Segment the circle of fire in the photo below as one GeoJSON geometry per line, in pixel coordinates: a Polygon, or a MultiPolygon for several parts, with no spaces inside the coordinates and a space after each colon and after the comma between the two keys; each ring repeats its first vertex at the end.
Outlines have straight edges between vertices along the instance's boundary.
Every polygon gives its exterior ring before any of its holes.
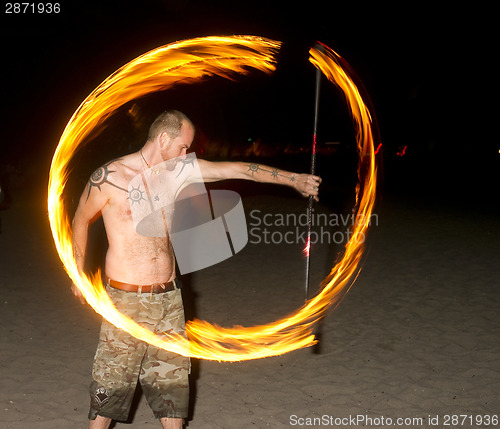
{"type": "Polygon", "coordinates": [[[180,82],[195,82],[207,76],[216,75],[231,79],[237,74],[247,74],[250,68],[268,73],[275,71],[276,57],[282,42],[251,36],[196,38],[159,47],[133,60],[112,74],[87,97],[72,116],[61,137],[52,160],[48,186],[48,214],[56,248],[68,274],[90,305],[110,322],[134,336],[151,344],[176,353],[202,359],[222,361],[239,361],[279,355],[316,343],[311,327],[325,315],[326,310],[336,305],[350,288],[359,270],[358,266],[364,250],[364,235],[368,227],[375,199],[376,183],[376,169],[371,115],[354,81],[354,76],[343,59],[326,45],[322,49],[310,48],[310,62],[344,93],[355,127],[359,158],[358,173],[359,182],[356,188],[356,219],[342,259],[335,264],[330,273],[322,282],[319,293],[290,315],[274,322],[259,326],[226,328],[198,320],[187,321],[186,329],[187,339],[177,334],[158,335],[138,325],[132,320],[116,310],[105,291],[99,271],[91,276],[78,272],[73,253],[70,222],[64,207],[62,196],[69,175],[68,164],[88,134],[122,105],[145,94],[167,89],[180,82]]]}

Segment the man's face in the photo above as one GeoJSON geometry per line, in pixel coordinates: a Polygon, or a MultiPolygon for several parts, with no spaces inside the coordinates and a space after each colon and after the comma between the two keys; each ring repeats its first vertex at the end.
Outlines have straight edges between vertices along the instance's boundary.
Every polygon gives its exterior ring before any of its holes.
{"type": "Polygon", "coordinates": [[[180,135],[178,137],[171,139],[173,138],[168,137],[168,134],[164,133],[160,136],[161,148],[161,155],[164,161],[175,158],[185,159],[187,151],[190,147],[192,143],[194,136],[194,131],[191,125],[185,122],[183,122],[180,135]]]}

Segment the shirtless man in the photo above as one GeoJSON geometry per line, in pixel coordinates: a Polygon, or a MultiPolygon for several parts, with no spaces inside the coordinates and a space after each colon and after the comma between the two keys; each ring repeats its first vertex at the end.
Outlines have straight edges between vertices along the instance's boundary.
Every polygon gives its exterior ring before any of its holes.
{"type": "MultiPolygon", "coordinates": [[[[175,283],[175,257],[168,233],[163,237],[148,237],[138,234],[132,217],[133,203],[129,188],[131,181],[140,174],[150,177],[160,173],[156,166],[168,166],[172,162],[171,168],[184,159],[194,137],[194,126],[185,115],[177,111],[167,111],[160,115],[151,126],[147,141],[140,151],[110,162],[96,170],[92,175],[83,192],[73,220],[73,245],[78,268],[83,272],[87,243],[89,226],[98,216],[102,215],[109,243],[105,263],[107,291],[118,310],[155,332],[175,331],[184,335],[184,317],[181,294],[175,283]]],[[[137,340],[104,320],[93,368],[93,381],[90,387],[91,403],[89,428],[108,428],[112,420],[126,420],[138,379],[149,404],[164,428],[181,428],[188,409],[188,386],[189,358],[159,349],[137,340]]],[[[297,174],[255,164],[235,162],[212,162],[198,160],[200,176],[194,174],[185,178],[183,184],[231,179],[242,179],[286,185],[296,189],[304,196],[312,196],[317,200],[320,178],[309,174],[297,174]]],[[[71,291],[84,303],[84,297],[74,284],[71,291]]]]}

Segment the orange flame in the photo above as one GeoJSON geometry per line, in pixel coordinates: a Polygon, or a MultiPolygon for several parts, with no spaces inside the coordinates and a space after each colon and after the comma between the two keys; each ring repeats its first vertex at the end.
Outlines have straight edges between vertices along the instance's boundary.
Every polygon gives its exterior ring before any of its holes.
{"type": "Polygon", "coordinates": [[[53,157],[48,183],[48,210],[50,223],[57,250],[69,276],[81,291],[89,304],[110,322],[134,336],[149,343],[173,352],[198,358],[221,361],[239,361],[279,355],[316,343],[311,328],[324,314],[327,309],[337,303],[353,282],[349,280],[355,274],[364,249],[364,236],[367,229],[375,198],[376,174],[370,113],[352,79],[335,52],[328,48],[321,52],[312,48],[310,61],[345,93],[354,120],[360,157],[359,175],[360,181],[356,191],[357,218],[362,220],[355,224],[343,258],[322,283],[322,290],[298,310],[284,318],[262,326],[224,328],[199,320],[188,321],[186,328],[188,339],[175,334],[158,335],[140,326],[116,310],[104,289],[99,272],[90,277],[78,272],[72,248],[70,223],[61,199],[68,177],[68,163],[91,130],[100,124],[119,107],[130,100],[155,91],[167,89],[180,82],[194,81],[214,74],[230,79],[237,73],[249,73],[248,67],[269,73],[275,70],[276,54],[281,42],[250,36],[199,38],[171,44],[156,49],[137,58],[114,73],[90,94],[73,115],[66,127],[53,157]]]}
{"type": "Polygon", "coordinates": [[[303,251],[305,257],[309,257],[310,255],[311,243],[311,239],[312,238],[308,237],[305,245],[303,251]]]}

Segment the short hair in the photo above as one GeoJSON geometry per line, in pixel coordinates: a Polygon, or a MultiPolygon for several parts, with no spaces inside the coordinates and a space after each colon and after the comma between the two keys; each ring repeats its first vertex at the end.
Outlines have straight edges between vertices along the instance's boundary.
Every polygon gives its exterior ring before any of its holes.
{"type": "Polygon", "coordinates": [[[194,126],[189,118],[183,113],[179,111],[175,110],[167,110],[160,114],[154,121],[150,127],[148,137],[149,140],[153,140],[160,134],[164,132],[168,133],[170,137],[175,138],[180,137],[182,125],[184,121],[191,126],[194,130],[194,126]]]}

